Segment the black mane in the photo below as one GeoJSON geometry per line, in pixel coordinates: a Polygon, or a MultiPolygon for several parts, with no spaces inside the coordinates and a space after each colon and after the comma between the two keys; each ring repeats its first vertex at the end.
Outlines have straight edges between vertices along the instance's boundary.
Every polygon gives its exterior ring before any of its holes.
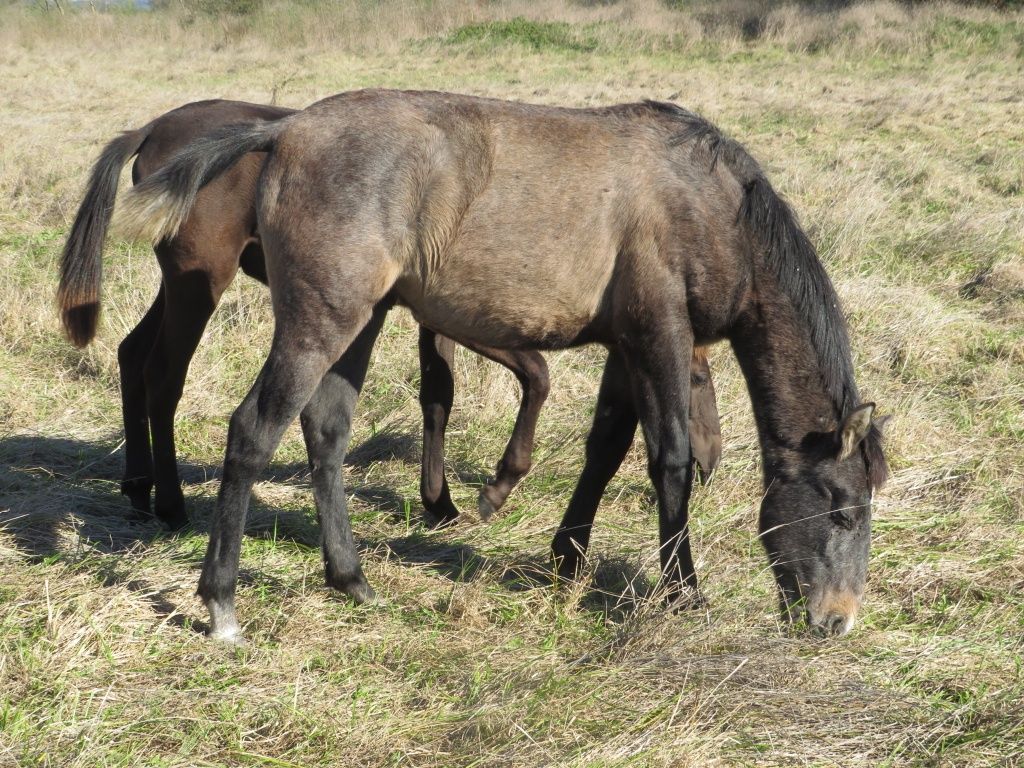
{"type": "MultiPolygon", "coordinates": [[[[791,208],[775,191],[758,164],[739,143],[724,135],[716,126],[697,114],[673,104],[646,100],[647,108],[682,122],[683,128],[670,141],[673,146],[691,143],[707,152],[711,171],[722,161],[745,190],[738,216],[761,244],[766,259],[777,279],[780,288],[792,303],[798,318],[808,331],[825,391],[832,401],[840,421],[861,402],[855,381],[846,321],[835,290],[818,257],[815,248],[800,226],[791,208]]],[[[880,431],[873,426],[863,445],[871,484],[875,489],[883,484],[888,473],[882,448],[880,431]]]]}

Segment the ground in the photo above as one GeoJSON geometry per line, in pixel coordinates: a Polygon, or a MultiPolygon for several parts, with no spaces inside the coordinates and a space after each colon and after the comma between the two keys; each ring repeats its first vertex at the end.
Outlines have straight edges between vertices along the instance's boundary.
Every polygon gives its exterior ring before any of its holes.
{"type": "Polygon", "coordinates": [[[428,0],[338,5],[207,1],[145,13],[0,7],[0,586],[0,764],[25,766],[330,765],[462,766],[1017,765],[1024,759],[1024,124],[1024,14],[940,4],[775,7],[771,4],[428,0]],[[108,139],[186,101],[220,96],[301,107],[333,92],[372,85],[450,90],[554,104],[595,105],[647,98],[670,99],[701,112],[747,146],[797,211],[821,253],[849,315],[860,391],[887,414],[891,482],[877,495],[867,600],[856,629],[842,640],[822,641],[782,626],[755,521],[761,488],[756,434],[743,383],[726,345],[711,352],[725,432],[723,466],[691,504],[698,570],[711,604],[705,613],[667,614],[649,597],[656,573],[656,521],[641,445],[628,456],[600,511],[588,581],[556,588],[542,578],[548,545],[578,474],[603,358],[596,348],[550,354],[552,393],[540,423],[535,467],[494,523],[483,524],[472,515],[477,487],[492,469],[512,425],[519,391],[511,375],[461,350],[447,470],[465,519],[450,531],[424,528],[417,494],[419,442],[415,325],[396,311],[375,352],[345,473],[367,574],[385,602],[358,609],[323,588],[317,531],[299,431],[293,427],[257,488],[243,550],[238,609],[251,643],[246,649],[223,648],[202,636],[204,612],[194,593],[231,410],[250,386],[266,351],[273,322],[266,290],[242,277],[228,291],[192,366],[176,424],[186,497],[197,531],[171,536],[154,523],[132,523],[118,488],[122,461],[116,347],[155,296],[159,275],[151,250],[112,238],[106,252],[101,332],[91,348],[77,352],[60,335],[54,304],[57,259],[92,163],[108,139]]]}

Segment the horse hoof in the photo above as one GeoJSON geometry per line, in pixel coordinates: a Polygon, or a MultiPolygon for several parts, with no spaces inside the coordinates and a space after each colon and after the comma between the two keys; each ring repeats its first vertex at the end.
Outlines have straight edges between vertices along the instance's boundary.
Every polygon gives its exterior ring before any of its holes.
{"type": "Polygon", "coordinates": [[[685,612],[702,612],[707,611],[710,605],[708,601],[700,590],[690,587],[686,587],[675,591],[666,596],[665,601],[666,606],[673,614],[677,614],[685,612]]]}
{"type": "Polygon", "coordinates": [[[143,482],[127,480],[129,481],[122,481],[120,489],[121,494],[128,498],[132,508],[146,518],[152,517],[151,502],[151,485],[143,482]]]}
{"type": "Polygon", "coordinates": [[[485,522],[490,521],[499,509],[501,505],[497,505],[490,499],[486,495],[486,489],[480,491],[478,499],[478,514],[481,520],[485,522]]]}
{"type": "Polygon", "coordinates": [[[241,633],[237,628],[233,629],[216,632],[212,632],[207,636],[215,642],[228,646],[239,648],[245,648],[249,646],[249,642],[241,633]]]}
{"type": "Polygon", "coordinates": [[[351,581],[339,589],[351,598],[356,605],[376,604],[379,600],[375,591],[364,578],[351,581]]]}
{"type": "Polygon", "coordinates": [[[172,532],[180,531],[190,526],[190,521],[183,509],[175,509],[170,511],[158,509],[156,511],[156,517],[172,532]]]}
{"type": "Polygon", "coordinates": [[[423,517],[423,522],[428,528],[432,528],[436,530],[442,528],[449,528],[459,522],[459,516],[458,514],[453,517],[440,517],[428,511],[423,517]]]}
{"type": "Polygon", "coordinates": [[[582,574],[583,566],[582,559],[577,555],[570,556],[553,553],[553,569],[556,579],[556,583],[573,583],[579,580],[582,574]]]}
{"type": "Polygon", "coordinates": [[[424,523],[431,528],[437,528],[444,527],[456,523],[460,516],[460,511],[449,498],[444,500],[439,500],[431,504],[424,503],[424,523]]]}

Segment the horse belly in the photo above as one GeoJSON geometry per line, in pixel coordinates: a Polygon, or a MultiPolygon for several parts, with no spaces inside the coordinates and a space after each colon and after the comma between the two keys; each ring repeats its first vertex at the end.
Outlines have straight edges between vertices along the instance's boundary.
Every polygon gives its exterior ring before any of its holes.
{"type": "Polygon", "coordinates": [[[566,346],[593,324],[601,312],[604,297],[614,266],[614,253],[606,247],[582,253],[568,247],[556,237],[534,239],[528,243],[511,235],[506,238],[490,238],[485,241],[462,237],[426,279],[399,280],[398,293],[420,321],[429,327],[452,338],[489,346],[507,348],[554,348],[566,346]]]}

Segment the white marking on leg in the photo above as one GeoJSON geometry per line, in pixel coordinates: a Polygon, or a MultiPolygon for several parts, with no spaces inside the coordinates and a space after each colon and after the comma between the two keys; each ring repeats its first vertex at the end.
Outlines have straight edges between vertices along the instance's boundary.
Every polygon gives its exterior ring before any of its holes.
{"type": "Polygon", "coordinates": [[[210,626],[209,637],[217,641],[232,644],[241,644],[245,643],[236,616],[232,599],[220,603],[215,599],[211,599],[206,603],[210,616],[210,626]]]}

